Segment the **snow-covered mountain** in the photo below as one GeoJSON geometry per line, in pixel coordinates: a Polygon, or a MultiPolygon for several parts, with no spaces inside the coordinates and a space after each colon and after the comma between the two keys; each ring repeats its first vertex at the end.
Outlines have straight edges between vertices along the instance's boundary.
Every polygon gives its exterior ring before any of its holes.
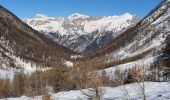
{"type": "Polygon", "coordinates": [[[75,51],[80,52],[90,52],[102,47],[106,44],[110,42],[113,38],[117,37],[118,35],[136,24],[139,20],[137,17],[132,15],[128,13],[118,16],[110,16],[96,17],[88,16],[76,13],[71,15],[66,18],[60,17],[58,18],[46,16],[47,15],[38,14],[34,17],[31,19],[24,19],[24,23],[25,22],[30,26],[36,30],[44,34],[48,37],[52,39],[56,42],[75,51]]]}

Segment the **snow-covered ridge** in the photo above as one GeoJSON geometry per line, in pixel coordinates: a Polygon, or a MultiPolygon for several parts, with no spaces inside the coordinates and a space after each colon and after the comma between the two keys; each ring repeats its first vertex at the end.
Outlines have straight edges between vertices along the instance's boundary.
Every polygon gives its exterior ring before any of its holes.
{"type": "Polygon", "coordinates": [[[69,18],[66,19],[71,20],[75,20],[79,18],[90,18],[90,16],[83,15],[78,13],[74,13],[76,14],[73,14],[67,17],[69,18]]]}
{"type": "Polygon", "coordinates": [[[93,51],[93,49],[96,49],[101,47],[106,44],[112,40],[111,38],[117,36],[129,28],[135,25],[139,20],[137,17],[128,13],[119,16],[115,15],[116,16],[110,16],[94,17],[76,13],[71,15],[66,18],[62,17],[54,18],[56,17],[50,17],[46,15],[40,14],[38,14],[31,19],[24,19],[25,24],[26,23],[33,28],[44,34],[48,37],[53,39],[56,42],[75,51],[81,52],[83,51],[87,51],[88,53],[88,50],[93,51]],[[96,47],[92,46],[94,47],[92,50],[91,46],[93,45],[96,44],[96,47]],[[111,39],[106,39],[106,38],[110,38],[111,39]]]}
{"type": "Polygon", "coordinates": [[[124,26],[124,28],[129,26],[131,24],[135,24],[135,20],[136,21],[138,21],[138,18],[128,13],[122,14],[124,15],[116,16],[111,16],[97,17],[93,17],[80,14],[76,13],[71,15],[66,18],[62,17],[57,18],[53,17],[50,17],[46,15],[40,14],[35,15],[32,19],[27,19],[29,18],[24,19],[25,22],[32,27],[37,30],[43,32],[59,32],[60,35],[65,35],[76,34],[87,34],[92,32],[98,29],[98,30],[103,31],[113,31],[122,29],[124,26]],[[69,29],[69,26],[73,26],[71,27],[69,29]],[[132,22],[133,20],[134,22],[132,22]],[[66,23],[66,27],[65,25],[66,23]],[[83,28],[85,29],[82,29],[83,28]]]}

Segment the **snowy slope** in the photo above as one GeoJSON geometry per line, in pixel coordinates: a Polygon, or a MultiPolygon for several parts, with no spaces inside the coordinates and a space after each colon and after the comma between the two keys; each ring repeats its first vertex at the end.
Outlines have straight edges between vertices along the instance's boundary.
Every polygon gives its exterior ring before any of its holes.
{"type": "MultiPolygon", "coordinates": [[[[139,83],[132,83],[134,84],[129,84],[113,88],[111,87],[103,87],[102,90],[103,94],[102,96],[102,100],[142,100],[143,98],[141,91],[141,89],[142,83],[138,84],[139,83]]],[[[168,82],[145,82],[145,89],[146,99],[149,100],[170,100],[170,83],[168,82]]],[[[55,94],[51,94],[51,96],[52,100],[89,100],[87,96],[86,96],[80,91],[88,91],[86,90],[77,90],[73,91],[74,90],[70,91],[60,92],[55,94]]],[[[3,100],[42,100],[42,96],[38,96],[33,98],[24,96],[17,98],[12,98],[0,99],[3,100]]]]}
{"type": "Polygon", "coordinates": [[[102,70],[101,70],[98,72],[105,71],[106,71],[106,75],[111,79],[114,79],[115,77],[115,72],[116,70],[120,70],[120,72],[125,73],[126,70],[134,68],[141,68],[150,69],[150,67],[153,63],[155,61],[156,57],[151,57],[149,58],[143,59],[132,62],[127,63],[123,64],[122,64],[115,66],[102,70]]]}
{"type": "Polygon", "coordinates": [[[34,72],[40,70],[42,71],[50,69],[50,68],[41,67],[41,68],[36,66],[36,64],[35,63],[31,63],[31,61],[29,62],[24,61],[20,58],[5,52],[6,56],[8,56],[11,60],[12,58],[12,63],[13,61],[15,65],[13,65],[15,66],[11,65],[11,61],[9,59],[5,58],[0,54],[0,79],[10,79],[12,80],[15,74],[21,72],[27,74],[25,75],[29,75],[34,72]]]}
{"type": "Polygon", "coordinates": [[[25,22],[33,28],[37,30],[51,38],[56,42],[69,48],[75,51],[82,52],[82,51],[87,52],[93,51],[101,47],[112,40],[112,38],[117,36],[124,31],[130,27],[134,26],[139,20],[137,17],[132,15],[128,13],[118,16],[110,16],[96,17],[88,16],[76,13],[71,15],[66,18],[61,17],[57,18],[46,16],[47,15],[37,14],[35,17],[31,19],[24,19],[25,22]]]}
{"type": "Polygon", "coordinates": [[[103,58],[107,62],[117,61],[118,60],[129,59],[129,62],[133,62],[134,60],[135,59],[131,60],[131,58],[136,57],[135,60],[146,59],[148,59],[161,54],[166,46],[167,45],[166,40],[167,37],[170,33],[170,25],[169,21],[170,17],[170,7],[168,4],[164,3],[161,6],[153,12],[151,13],[145,18],[136,26],[129,31],[122,33],[121,37],[117,38],[118,39],[113,39],[113,41],[109,44],[104,47],[100,50],[95,52],[94,54],[88,55],[86,56],[89,57],[93,57],[95,63],[95,59],[98,58],[99,60],[103,58]]]}

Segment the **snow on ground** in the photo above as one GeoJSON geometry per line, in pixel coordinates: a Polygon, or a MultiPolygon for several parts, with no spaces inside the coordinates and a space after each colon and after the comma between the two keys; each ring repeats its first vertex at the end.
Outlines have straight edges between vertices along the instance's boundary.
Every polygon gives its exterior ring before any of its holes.
{"type": "MultiPolygon", "coordinates": [[[[108,76],[113,79],[114,79],[115,71],[117,70],[121,70],[119,71],[123,72],[128,69],[135,68],[133,67],[143,68],[145,65],[145,68],[150,66],[154,61],[156,57],[149,57],[151,58],[147,58],[136,61],[123,64],[121,64],[117,66],[111,67],[103,70],[106,71],[107,76],[108,76]]],[[[103,71],[102,69],[100,72],[103,71]]]]}
{"type": "Polygon", "coordinates": [[[3,65],[2,65],[0,69],[0,79],[13,79],[13,78],[15,74],[16,70],[12,68],[8,68],[3,65]]]}
{"type": "Polygon", "coordinates": [[[73,67],[73,62],[65,60],[64,63],[67,67],[73,67]]]}
{"type": "MultiPolygon", "coordinates": [[[[103,96],[104,99],[107,100],[105,99],[114,100],[128,100],[126,99],[130,98],[130,100],[143,100],[142,95],[142,89],[140,87],[142,86],[142,82],[141,84],[133,83],[135,84],[130,84],[122,86],[121,86],[114,88],[105,88],[105,92],[106,91],[103,96]],[[127,90],[128,92],[125,91],[127,90]],[[129,94],[129,98],[128,96],[129,94]]],[[[156,82],[145,82],[145,87],[146,91],[145,92],[147,100],[170,100],[170,83],[167,82],[163,83],[165,82],[160,83],[156,82]]]]}
{"type": "Polygon", "coordinates": [[[15,61],[16,59],[16,64],[22,68],[24,73],[26,74],[30,74],[38,70],[39,71],[43,71],[51,69],[52,68],[44,67],[37,67],[35,63],[27,62],[24,61],[17,57],[14,57],[15,61]]]}
{"type": "MultiPolygon", "coordinates": [[[[141,85],[142,87],[142,83],[131,83],[133,84],[129,84],[117,87],[103,87],[101,88],[102,92],[102,100],[143,100],[141,85]]],[[[145,89],[146,99],[149,100],[170,100],[170,82],[145,82],[145,89]]],[[[83,90],[74,90],[56,93],[57,94],[51,94],[51,99],[54,100],[88,100],[88,97],[82,93],[82,91],[86,92],[89,90],[85,89],[83,90]]],[[[3,100],[42,100],[42,96],[38,96],[33,98],[24,96],[17,98],[12,98],[0,99],[3,100]]]]}
{"type": "Polygon", "coordinates": [[[3,62],[2,58],[0,58],[0,79],[10,79],[12,80],[15,74],[19,72],[22,72],[27,75],[32,75],[30,74],[38,70],[41,71],[43,71],[51,69],[51,68],[36,67],[36,65],[30,62],[26,62],[21,59],[18,57],[16,57],[7,53],[6,53],[8,56],[15,60],[16,68],[14,68],[11,66],[4,63],[3,62]]]}
{"type": "Polygon", "coordinates": [[[71,59],[75,59],[83,57],[83,55],[71,55],[70,59],[71,57],[71,59]]]}

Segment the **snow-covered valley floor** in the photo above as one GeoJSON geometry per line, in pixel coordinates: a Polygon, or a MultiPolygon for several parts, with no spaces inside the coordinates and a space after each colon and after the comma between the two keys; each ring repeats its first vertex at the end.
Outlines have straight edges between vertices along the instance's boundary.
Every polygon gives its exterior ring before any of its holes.
{"type": "MultiPolygon", "coordinates": [[[[103,87],[102,90],[102,100],[143,100],[141,85],[142,87],[142,83],[140,83],[140,85],[137,83],[131,83],[133,84],[129,84],[117,87],[111,88],[113,87],[103,87]]],[[[170,100],[170,82],[145,82],[145,89],[146,99],[149,100],[170,100]]],[[[74,90],[62,92],[57,93],[53,94],[51,94],[51,99],[54,100],[88,100],[88,97],[84,95],[82,91],[88,91],[85,89],[83,90],[74,90]]],[[[12,98],[0,99],[3,100],[43,100],[42,97],[43,96],[37,96],[33,98],[31,97],[22,96],[22,97],[15,98],[11,97],[12,98]]]]}

